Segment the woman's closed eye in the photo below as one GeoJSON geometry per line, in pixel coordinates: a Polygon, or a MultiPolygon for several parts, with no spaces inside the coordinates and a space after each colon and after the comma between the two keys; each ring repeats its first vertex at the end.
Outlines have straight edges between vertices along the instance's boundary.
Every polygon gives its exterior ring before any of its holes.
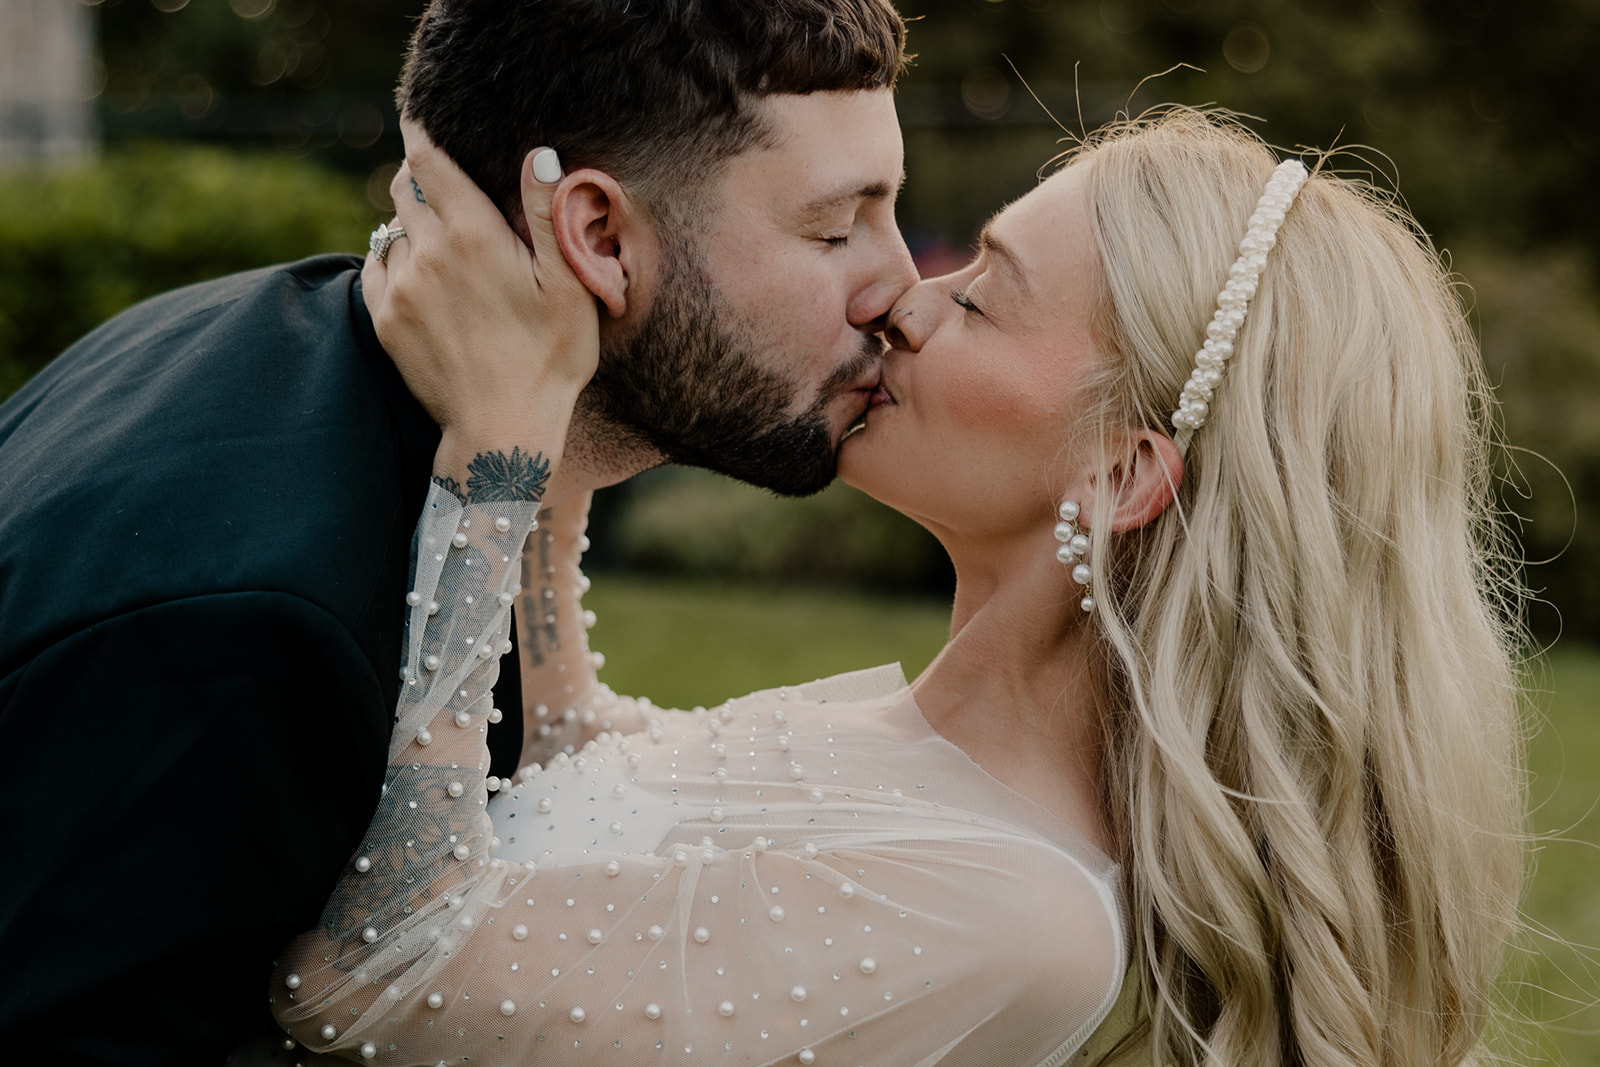
{"type": "Polygon", "coordinates": [[[984,314],[982,310],[970,299],[967,292],[962,290],[953,290],[950,294],[951,298],[957,305],[970,312],[980,315],[984,314]]]}

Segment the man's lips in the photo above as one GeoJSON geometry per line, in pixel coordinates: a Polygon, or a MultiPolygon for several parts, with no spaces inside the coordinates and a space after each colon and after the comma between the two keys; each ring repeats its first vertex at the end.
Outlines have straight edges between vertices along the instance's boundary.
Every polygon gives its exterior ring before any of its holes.
{"type": "Polygon", "coordinates": [[[882,365],[878,364],[869,373],[858,379],[852,387],[855,392],[866,398],[868,410],[896,402],[885,385],[882,365]]]}
{"type": "Polygon", "coordinates": [[[866,405],[846,432],[847,437],[865,428],[868,413],[883,406],[895,404],[895,399],[885,385],[881,363],[869,374],[857,380],[852,391],[866,401],[866,405]]]}

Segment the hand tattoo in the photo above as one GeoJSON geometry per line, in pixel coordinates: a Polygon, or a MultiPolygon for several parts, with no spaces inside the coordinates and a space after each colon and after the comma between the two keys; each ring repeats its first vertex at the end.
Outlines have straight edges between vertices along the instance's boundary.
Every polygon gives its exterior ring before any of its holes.
{"type": "Polygon", "coordinates": [[[516,446],[508,457],[504,452],[480,453],[468,464],[468,481],[464,492],[457,481],[447,476],[435,476],[434,481],[465,503],[541,501],[550,475],[550,465],[541,452],[524,453],[516,446]]]}
{"type": "Polygon", "coordinates": [[[426,204],[427,202],[421,189],[414,176],[408,177],[412,188],[416,202],[426,204]]]}

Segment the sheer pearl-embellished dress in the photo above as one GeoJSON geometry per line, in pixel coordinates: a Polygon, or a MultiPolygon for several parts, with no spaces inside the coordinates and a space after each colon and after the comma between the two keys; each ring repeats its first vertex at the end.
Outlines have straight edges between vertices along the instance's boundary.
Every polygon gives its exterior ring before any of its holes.
{"type": "Polygon", "coordinates": [[[384,796],[365,843],[341,881],[321,926],[282,953],[271,993],[278,1022],[302,1044],[384,1064],[1061,1064],[1082,1046],[1118,998],[1127,964],[1115,866],[1070,827],[985,772],[923,720],[897,667],[878,668],[790,688],[761,691],[708,710],[666,711],[595,689],[579,713],[595,726],[581,748],[556,752],[489,800],[484,722],[519,578],[517,561],[535,506],[461,503],[435,486],[420,526],[407,667],[384,796]]]}

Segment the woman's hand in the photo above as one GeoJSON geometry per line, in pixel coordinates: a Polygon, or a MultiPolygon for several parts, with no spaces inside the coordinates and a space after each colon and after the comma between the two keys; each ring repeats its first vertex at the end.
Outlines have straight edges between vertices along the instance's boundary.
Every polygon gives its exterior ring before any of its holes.
{"type": "Polygon", "coordinates": [[[364,294],[379,337],[413,393],[444,431],[437,472],[459,478],[474,455],[520,448],[557,462],[576,397],[593,373],[598,357],[598,317],[593,297],[570,270],[555,240],[550,205],[561,174],[550,149],[531,152],[522,166],[522,194],[529,240],[526,244],[473,182],[409,120],[401,121],[408,159],[390,186],[404,237],[391,244],[384,264],[369,255],[363,273],[364,294]]]}

